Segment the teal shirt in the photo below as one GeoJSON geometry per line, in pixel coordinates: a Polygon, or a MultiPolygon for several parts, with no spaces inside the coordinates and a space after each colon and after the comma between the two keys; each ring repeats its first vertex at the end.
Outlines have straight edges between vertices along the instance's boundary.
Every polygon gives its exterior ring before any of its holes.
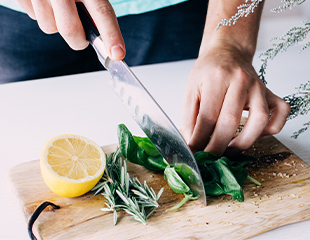
{"type": "MultiPolygon", "coordinates": [[[[112,5],[115,11],[117,17],[118,17],[135,14],[139,14],[151,11],[169,6],[184,2],[188,0],[109,0],[112,5]]],[[[24,12],[23,10],[17,2],[16,0],[0,0],[0,5],[4,6],[17,11],[24,12]]]]}

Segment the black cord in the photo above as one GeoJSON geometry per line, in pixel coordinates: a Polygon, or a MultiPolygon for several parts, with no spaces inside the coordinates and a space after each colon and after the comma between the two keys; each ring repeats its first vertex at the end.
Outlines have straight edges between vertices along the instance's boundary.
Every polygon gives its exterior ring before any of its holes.
{"type": "Polygon", "coordinates": [[[60,206],[54,204],[54,203],[49,202],[45,201],[47,202],[43,202],[34,212],[30,218],[28,224],[28,233],[31,239],[32,240],[37,240],[37,239],[33,233],[33,225],[34,223],[37,219],[41,213],[47,206],[51,205],[53,208],[54,209],[60,209],[60,206]]]}

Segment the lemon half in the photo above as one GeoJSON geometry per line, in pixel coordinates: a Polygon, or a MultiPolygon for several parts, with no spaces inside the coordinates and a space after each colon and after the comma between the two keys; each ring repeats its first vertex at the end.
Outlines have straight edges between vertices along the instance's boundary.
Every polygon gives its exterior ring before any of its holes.
{"type": "Polygon", "coordinates": [[[106,164],[106,156],[102,149],[94,142],[82,136],[70,134],[62,134],[64,135],[59,135],[52,138],[47,141],[42,151],[40,163],[41,173],[44,181],[51,190],[58,195],[65,197],[75,197],[83,195],[92,189],[100,179],[102,177],[106,164]]]}

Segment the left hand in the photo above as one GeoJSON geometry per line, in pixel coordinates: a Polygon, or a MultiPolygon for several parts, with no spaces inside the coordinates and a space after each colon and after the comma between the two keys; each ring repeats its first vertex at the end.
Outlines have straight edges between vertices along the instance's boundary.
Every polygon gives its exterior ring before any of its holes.
{"type": "Polygon", "coordinates": [[[251,63],[252,59],[248,57],[232,45],[225,43],[216,42],[218,43],[200,54],[191,71],[183,102],[183,134],[190,147],[193,152],[202,151],[208,151],[220,156],[223,154],[227,147],[229,147],[227,153],[232,155],[248,148],[254,143],[256,139],[263,135],[278,133],[283,127],[290,111],[290,107],[287,103],[267,89],[258,76],[251,63]],[[233,137],[240,123],[243,110],[248,110],[249,114],[248,121],[239,136],[232,140],[233,137]]]}

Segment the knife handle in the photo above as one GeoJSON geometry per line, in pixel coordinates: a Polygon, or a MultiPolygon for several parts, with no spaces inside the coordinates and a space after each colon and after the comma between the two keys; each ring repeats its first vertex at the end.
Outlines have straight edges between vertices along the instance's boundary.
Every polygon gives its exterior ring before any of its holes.
{"type": "Polygon", "coordinates": [[[94,40],[93,38],[99,37],[100,35],[96,26],[93,20],[87,10],[83,3],[79,2],[76,3],[76,4],[79,16],[85,32],[86,38],[90,42],[94,40]]]}
{"type": "Polygon", "coordinates": [[[110,59],[108,55],[98,30],[94,22],[86,8],[83,3],[79,2],[76,3],[76,4],[79,16],[85,32],[86,38],[88,40],[95,50],[97,54],[100,61],[105,68],[108,69],[110,59]]]}

